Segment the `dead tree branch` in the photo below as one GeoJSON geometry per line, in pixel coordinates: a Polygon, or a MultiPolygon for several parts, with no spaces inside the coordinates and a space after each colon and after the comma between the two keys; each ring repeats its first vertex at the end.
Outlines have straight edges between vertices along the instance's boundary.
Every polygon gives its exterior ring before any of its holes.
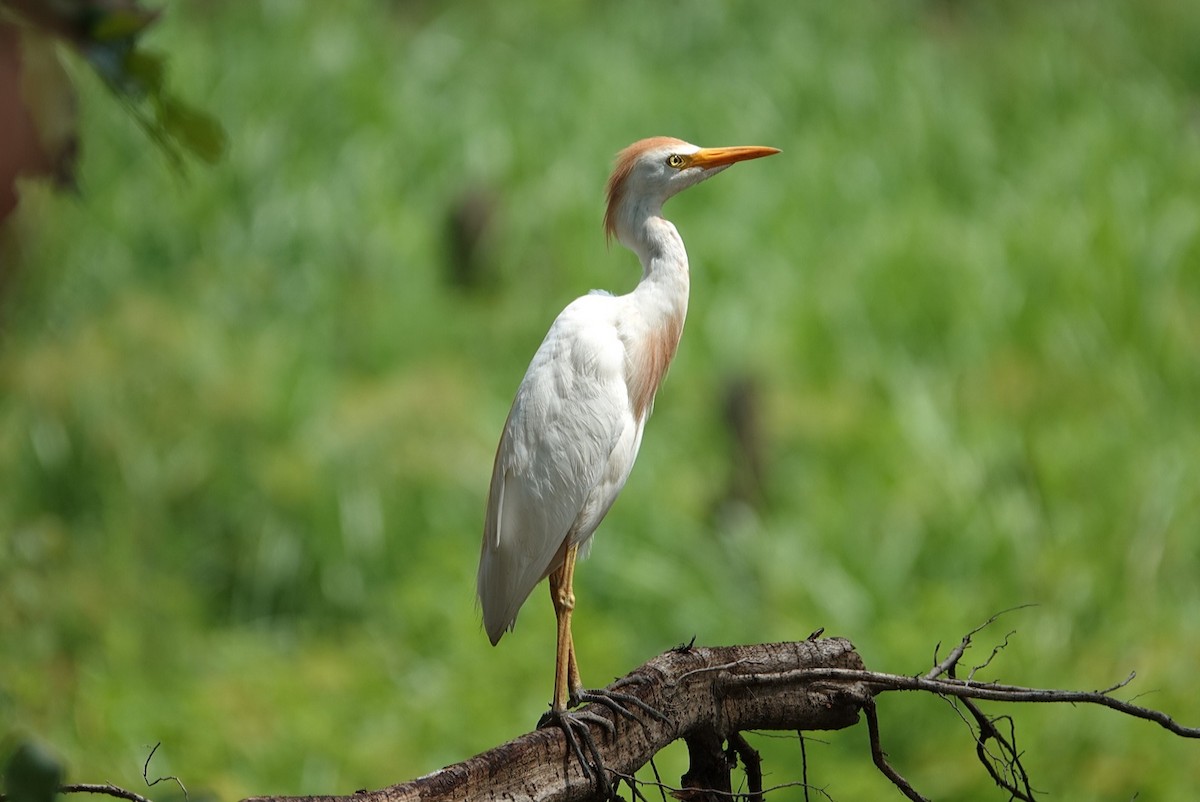
{"type": "MultiPolygon", "coordinates": [[[[819,632],[805,641],[717,648],[677,647],[648,662],[615,684],[664,716],[628,719],[594,704],[585,710],[610,722],[612,727],[593,727],[589,747],[609,782],[598,782],[595,774],[586,774],[559,727],[536,730],[461,763],[400,785],[345,796],[259,797],[245,802],[445,802],[452,800],[544,800],[548,802],[603,802],[604,789],[626,784],[637,800],[647,800],[638,785],[654,787],[686,802],[759,802],[776,788],[803,786],[806,800],[813,789],[828,799],[823,789],[808,787],[804,732],[850,728],[862,713],[867,722],[871,757],[877,768],[910,800],[926,799],[888,762],[874,700],[880,694],[897,691],[930,692],[951,703],[972,732],[978,758],[993,781],[1013,799],[1032,801],[1034,794],[1010,716],[987,716],[976,702],[1093,704],[1149,721],[1183,738],[1200,738],[1200,728],[1182,725],[1165,713],[1112,697],[1132,681],[1133,675],[1107,689],[1092,691],[1051,690],[974,680],[975,674],[1002,653],[1009,636],[991,650],[983,664],[967,669],[967,680],[955,675],[979,628],[971,632],[927,673],[911,676],[868,671],[850,642],[842,638],[818,639],[819,632]],[[760,757],[740,733],[752,730],[793,732],[799,735],[803,768],[802,780],[764,788],[760,757]],[[655,784],[636,780],[636,772],[672,741],[681,739],[687,744],[691,765],[679,788],[670,788],[656,776],[655,784]],[[734,792],[730,774],[740,760],[746,771],[745,788],[734,792]]],[[[150,802],[146,797],[107,784],[64,786],[61,791],[109,794],[133,802],[150,802]]]]}
{"type": "MultiPolygon", "coordinates": [[[[777,684],[812,683],[821,681],[859,683],[867,687],[871,696],[890,691],[925,691],[945,696],[1003,702],[1040,703],[1093,704],[1106,707],[1134,717],[1154,722],[1173,733],[1186,738],[1200,738],[1200,728],[1181,725],[1166,713],[1126,702],[1108,695],[1112,691],[1073,691],[1035,688],[997,683],[973,682],[950,678],[934,679],[869,671],[834,668],[816,668],[791,671],[776,675],[743,676],[737,680],[764,686],[777,684]]],[[[1115,688],[1124,687],[1124,682],[1115,688]]]]}
{"type": "MultiPolygon", "coordinates": [[[[855,724],[861,711],[867,719],[873,762],[909,800],[925,798],[887,762],[874,703],[876,695],[893,691],[924,691],[964,706],[964,721],[971,725],[979,759],[997,785],[1015,799],[1032,800],[1033,792],[1018,752],[1011,719],[987,717],[973,701],[1096,704],[1155,723],[1181,737],[1200,738],[1200,728],[1183,726],[1166,714],[1111,697],[1133,678],[1099,691],[1064,691],[974,681],[979,666],[970,669],[967,681],[954,676],[979,627],[971,632],[925,675],[911,676],[868,671],[850,642],[842,638],[722,648],[679,647],[655,658],[618,682],[644,702],[665,714],[665,722],[645,715],[639,723],[616,717],[612,736],[598,728],[593,732],[602,764],[613,782],[626,782],[640,799],[635,772],[671,741],[684,739],[692,762],[680,788],[668,789],[675,797],[690,802],[760,801],[772,788],[763,789],[758,755],[739,733],[748,730],[837,730],[855,724]],[[732,791],[730,773],[740,758],[747,771],[746,793],[732,791]],[[1008,720],[1007,734],[996,724],[1008,720]]],[[[533,799],[560,802],[603,800],[598,785],[583,775],[560,730],[552,728],[534,731],[478,756],[407,783],[347,797],[260,797],[246,802],[434,802],[457,800],[533,799]]],[[[612,720],[609,710],[593,706],[590,711],[612,720]]],[[[993,648],[984,666],[1003,650],[1003,643],[993,648]]]]}
{"type": "MultiPolygon", "coordinates": [[[[861,672],[863,663],[847,639],[834,638],[825,640],[716,648],[682,648],[664,653],[634,671],[621,690],[632,693],[668,717],[665,723],[645,715],[639,724],[613,715],[603,707],[591,706],[592,711],[613,721],[615,738],[595,728],[594,732],[605,766],[614,779],[631,776],[671,741],[683,738],[697,744],[744,730],[834,730],[854,725],[863,702],[870,697],[865,686],[852,681],[779,684],[761,687],[745,680],[759,672],[774,676],[799,668],[833,668],[861,672]]],[[[306,797],[304,802],[434,802],[470,799],[536,799],[548,802],[580,802],[596,799],[596,786],[584,778],[559,729],[540,729],[468,760],[407,783],[349,797],[306,797]]],[[[729,799],[728,758],[724,753],[710,757],[706,772],[696,775],[690,788],[682,789],[692,799],[729,799]],[[717,787],[710,786],[718,756],[724,769],[724,783],[717,787]]],[[[282,802],[282,798],[262,797],[254,802],[282,802]]]]}
{"type": "Polygon", "coordinates": [[[109,783],[99,784],[70,784],[64,785],[59,789],[61,793],[81,793],[111,796],[131,802],[152,802],[148,798],[134,792],[109,783]]]}

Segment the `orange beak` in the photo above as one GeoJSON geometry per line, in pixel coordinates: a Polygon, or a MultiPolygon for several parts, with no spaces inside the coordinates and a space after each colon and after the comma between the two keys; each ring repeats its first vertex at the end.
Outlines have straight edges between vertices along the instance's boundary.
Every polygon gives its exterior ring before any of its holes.
{"type": "Polygon", "coordinates": [[[781,152],[776,148],[761,146],[737,146],[733,147],[704,148],[690,155],[688,166],[697,166],[707,169],[732,164],[736,162],[769,156],[781,152]]]}

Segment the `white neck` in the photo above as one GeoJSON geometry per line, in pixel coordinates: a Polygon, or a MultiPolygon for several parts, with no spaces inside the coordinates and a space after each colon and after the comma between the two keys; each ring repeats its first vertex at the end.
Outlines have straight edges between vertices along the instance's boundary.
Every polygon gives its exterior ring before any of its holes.
{"type": "Polygon", "coordinates": [[[637,253],[643,267],[643,276],[636,288],[621,299],[635,310],[627,344],[628,384],[632,409],[639,422],[644,422],[652,407],[654,397],[674,356],[682,331],[687,310],[690,284],[686,251],[677,230],[670,222],[657,215],[641,217],[638,224],[625,230],[620,240],[637,253]]]}
{"type": "Polygon", "coordinates": [[[672,301],[678,313],[685,313],[690,285],[688,257],[683,241],[672,223],[658,215],[649,215],[630,231],[629,241],[623,243],[637,254],[642,265],[643,275],[638,289],[652,290],[672,301]]]}

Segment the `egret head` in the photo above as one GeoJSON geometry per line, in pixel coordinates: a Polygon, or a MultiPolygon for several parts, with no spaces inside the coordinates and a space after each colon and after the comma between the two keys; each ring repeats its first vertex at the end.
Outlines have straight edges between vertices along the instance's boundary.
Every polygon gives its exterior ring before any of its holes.
{"type": "Polygon", "coordinates": [[[613,172],[607,183],[607,206],[604,222],[607,237],[615,236],[623,242],[624,229],[647,215],[657,214],[664,202],[675,194],[724,170],[735,162],[772,155],[779,152],[776,148],[753,146],[703,148],[672,137],[653,137],[633,143],[618,154],[613,172]]]}

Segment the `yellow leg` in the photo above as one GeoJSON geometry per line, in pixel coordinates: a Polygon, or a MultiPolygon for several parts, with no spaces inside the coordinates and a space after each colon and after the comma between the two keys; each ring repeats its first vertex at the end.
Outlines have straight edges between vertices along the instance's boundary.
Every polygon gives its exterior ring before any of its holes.
{"type": "Polygon", "coordinates": [[[583,687],[576,659],[572,634],[571,639],[568,660],[568,680],[569,700],[575,701],[578,693],[583,690],[583,687]]]}
{"type": "Polygon", "coordinates": [[[563,564],[549,575],[549,588],[557,619],[557,645],[555,683],[552,711],[561,712],[567,709],[571,691],[580,686],[579,674],[576,662],[571,631],[571,619],[575,601],[573,590],[573,577],[577,553],[577,546],[567,548],[563,564]]]}
{"type": "Polygon", "coordinates": [[[602,797],[608,799],[614,796],[599,752],[589,728],[590,723],[603,728],[610,737],[615,737],[615,726],[613,721],[588,709],[568,710],[569,705],[598,704],[610,709],[615,716],[637,719],[629,707],[635,707],[665,722],[669,722],[666,716],[635,696],[614,690],[585,690],[582,685],[573,643],[571,620],[574,608],[573,578],[577,555],[577,546],[566,548],[562,565],[549,575],[549,587],[557,621],[557,644],[554,693],[551,710],[539,720],[539,727],[554,724],[562,729],[569,748],[579,762],[584,776],[598,780],[602,797]],[[590,759],[584,755],[584,746],[588,751],[590,759]]]}

